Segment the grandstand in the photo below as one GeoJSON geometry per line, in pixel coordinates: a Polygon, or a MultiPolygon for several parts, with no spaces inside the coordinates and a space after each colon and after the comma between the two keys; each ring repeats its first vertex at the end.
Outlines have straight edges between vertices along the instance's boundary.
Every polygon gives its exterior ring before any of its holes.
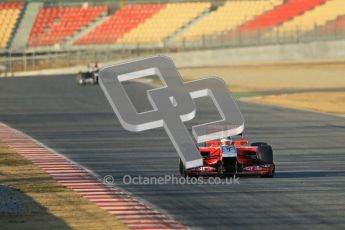
{"type": "Polygon", "coordinates": [[[151,18],[147,20],[143,23],[119,39],[119,43],[131,44],[142,43],[158,43],[162,41],[171,34],[178,30],[178,29],[192,20],[202,13],[208,11],[211,5],[210,3],[196,3],[169,3],[160,11],[151,18]]]}
{"type": "Polygon", "coordinates": [[[16,47],[37,51],[50,49],[81,50],[92,48],[96,45],[108,49],[117,49],[158,48],[167,47],[180,48],[197,47],[201,48],[218,47],[224,44],[231,44],[231,46],[240,46],[250,45],[252,40],[258,40],[268,38],[266,44],[272,44],[279,43],[284,36],[293,38],[287,42],[295,42],[307,35],[313,35],[312,40],[323,36],[328,39],[338,39],[344,35],[345,0],[240,0],[210,1],[190,1],[167,2],[131,3],[122,1],[123,4],[98,1],[94,4],[77,2],[69,3],[65,2],[44,4],[43,1],[34,11],[30,2],[22,3],[0,3],[0,49],[10,49],[13,44],[13,37],[17,35],[16,47]],[[16,33],[20,25],[26,27],[20,31],[28,30],[23,36],[16,33]],[[30,23],[20,23],[25,15],[31,18],[30,23]],[[231,43],[234,39],[239,42],[231,43]]]}
{"type": "Polygon", "coordinates": [[[264,31],[268,30],[292,19],[295,17],[300,15],[307,11],[311,10],[316,7],[326,2],[326,0],[309,0],[305,1],[297,0],[291,0],[283,4],[279,5],[271,10],[268,11],[256,17],[252,20],[249,20],[245,23],[238,27],[236,32],[241,31],[258,31],[256,30],[264,31]]]}
{"type": "Polygon", "coordinates": [[[75,1],[35,0],[36,1],[6,2],[0,2],[0,66],[5,66],[9,71],[28,70],[34,70],[46,67],[63,67],[97,61],[102,62],[126,58],[136,55],[150,55],[159,52],[175,52],[240,47],[261,46],[268,46],[273,49],[285,44],[302,43],[306,44],[315,41],[326,42],[331,45],[341,43],[345,38],[345,0],[199,0],[191,0],[183,1],[179,0],[111,1],[105,0],[86,2],[79,0],[75,1]]]}
{"type": "Polygon", "coordinates": [[[95,44],[110,44],[114,43],[121,37],[126,33],[130,32],[133,29],[143,23],[166,6],[165,4],[146,4],[142,5],[130,5],[123,7],[125,8],[120,9],[111,16],[103,23],[75,42],[74,44],[78,45],[95,44]]]}
{"type": "Polygon", "coordinates": [[[335,20],[339,17],[345,14],[345,0],[331,0],[325,1],[319,0],[319,2],[324,4],[319,4],[317,7],[291,19],[292,20],[285,21],[282,25],[275,27],[264,35],[266,37],[273,37],[277,34],[285,34],[290,37],[296,37],[300,36],[304,33],[309,32],[319,27],[324,26],[328,22],[335,20]]]}
{"type": "Polygon", "coordinates": [[[29,37],[29,46],[50,46],[55,44],[61,41],[65,38],[71,35],[85,26],[96,18],[103,14],[105,14],[107,10],[106,6],[89,6],[84,7],[52,7],[42,8],[39,12],[37,16],[29,37]]]}
{"type": "Polygon", "coordinates": [[[232,30],[236,28],[247,21],[252,19],[258,15],[262,14],[267,11],[270,10],[283,2],[282,0],[276,0],[268,1],[264,0],[258,1],[244,0],[242,1],[228,1],[222,6],[218,10],[214,11],[209,15],[176,38],[176,40],[191,40],[198,39],[202,36],[212,35],[215,33],[219,33],[225,31],[232,30]]]}
{"type": "Polygon", "coordinates": [[[11,2],[7,3],[0,3],[0,48],[5,48],[7,47],[20,15],[20,13],[23,7],[23,3],[14,3],[11,2]]]}

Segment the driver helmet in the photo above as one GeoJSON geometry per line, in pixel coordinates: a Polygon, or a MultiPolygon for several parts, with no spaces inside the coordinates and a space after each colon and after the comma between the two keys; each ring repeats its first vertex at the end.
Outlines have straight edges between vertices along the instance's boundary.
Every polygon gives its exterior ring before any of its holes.
{"type": "Polygon", "coordinates": [[[221,139],[221,141],[220,141],[222,145],[231,145],[232,143],[232,139],[229,135],[229,137],[221,139]]]}

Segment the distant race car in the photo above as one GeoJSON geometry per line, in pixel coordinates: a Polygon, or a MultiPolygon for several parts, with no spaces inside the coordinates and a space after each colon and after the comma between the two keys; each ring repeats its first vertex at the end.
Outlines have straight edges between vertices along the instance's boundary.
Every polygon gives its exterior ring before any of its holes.
{"type": "Polygon", "coordinates": [[[83,72],[79,72],[76,79],[77,83],[78,84],[82,86],[83,85],[90,84],[95,85],[93,84],[98,84],[98,79],[99,71],[98,69],[96,70],[83,72]]]}
{"type": "Polygon", "coordinates": [[[189,169],[185,168],[182,161],[180,159],[179,168],[180,174],[185,177],[202,176],[216,176],[239,175],[255,175],[265,177],[273,177],[275,172],[275,165],[273,162],[273,151],[271,146],[263,142],[256,142],[249,145],[247,140],[241,138],[241,139],[233,141],[233,145],[236,147],[237,153],[235,168],[233,163],[227,162],[229,158],[223,158],[219,141],[207,141],[202,147],[198,147],[203,159],[203,166],[189,169]]]}

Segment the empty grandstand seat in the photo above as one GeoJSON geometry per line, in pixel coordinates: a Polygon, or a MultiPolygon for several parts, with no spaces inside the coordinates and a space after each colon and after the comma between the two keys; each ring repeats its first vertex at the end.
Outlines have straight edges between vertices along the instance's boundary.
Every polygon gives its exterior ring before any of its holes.
{"type": "Polygon", "coordinates": [[[23,3],[14,3],[8,2],[10,3],[0,3],[0,48],[6,48],[11,38],[12,33],[15,28],[17,21],[19,18],[20,13],[23,7],[23,3]]]}
{"type": "Polygon", "coordinates": [[[61,41],[65,38],[71,35],[82,28],[95,19],[108,11],[106,6],[90,6],[88,7],[52,7],[44,8],[40,9],[35,21],[29,37],[29,46],[50,46],[55,44],[61,41]]]}
{"type": "MultiPolygon", "coordinates": [[[[325,3],[320,5],[286,22],[270,31],[265,34],[265,37],[269,37],[276,36],[277,33],[282,34],[288,34],[289,37],[297,37],[304,33],[311,31],[318,27],[325,25],[326,23],[335,19],[340,16],[345,15],[345,0],[328,0],[322,2],[325,3]]],[[[318,0],[311,0],[316,1],[318,0]]]]}
{"type": "Polygon", "coordinates": [[[252,20],[245,23],[238,28],[238,30],[245,31],[253,31],[257,30],[264,31],[273,27],[281,24],[319,5],[325,3],[326,0],[290,0],[286,2],[269,11],[268,11],[252,20]]]}
{"type": "Polygon", "coordinates": [[[123,36],[118,42],[127,44],[140,43],[156,43],[160,42],[173,33],[179,28],[187,23],[199,15],[203,12],[209,9],[211,5],[210,3],[168,3],[165,8],[160,11],[151,18],[147,20],[143,23],[128,33],[123,36]]]}
{"type": "Polygon", "coordinates": [[[273,8],[282,3],[282,0],[274,0],[270,1],[262,0],[255,1],[247,0],[243,0],[241,1],[227,1],[224,5],[220,7],[215,11],[212,12],[203,19],[199,21],[189,29],[176,38],[176,40],[191,40],[198,39],[202,36],[206,35],[211,35],[236,28],[240,25],[247,21],[252,19],[257,16],[273,8]]]}
{"type": "Polygon", "coordinates": [[[112,15],[104,22],[76,41],[74,44],[80,45],[97,44],[110,44],[114,43],[121,37],[139,25],[152,16],[157,13],[167,5],[163,4],[143,4],[141,5],[128,5],[117,11],[112,15]]]}

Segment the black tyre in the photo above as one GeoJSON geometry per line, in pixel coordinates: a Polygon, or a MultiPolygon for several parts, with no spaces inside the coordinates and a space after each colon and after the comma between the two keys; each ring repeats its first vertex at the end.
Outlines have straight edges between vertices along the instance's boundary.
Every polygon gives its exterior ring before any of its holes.
{"type": "Polygon", "coordinates": [[[252,146],[258,146],[269,145],[265,142],[255,142],[250,145],[252,146]]]}
{"type": "Polygon", "coordinates": [[[187,171],[181,159],[179,161],[179,171],[181,176],[183,177],[187,177],[188,176],[187,171]]]}
{"type": "Polygon", "coordinates": [[[262,146],[258,146],[256,154],[259,161],[264,164],[273,164],[273,151],[271,146],[269,145],[260,145],[262,146]]]}

